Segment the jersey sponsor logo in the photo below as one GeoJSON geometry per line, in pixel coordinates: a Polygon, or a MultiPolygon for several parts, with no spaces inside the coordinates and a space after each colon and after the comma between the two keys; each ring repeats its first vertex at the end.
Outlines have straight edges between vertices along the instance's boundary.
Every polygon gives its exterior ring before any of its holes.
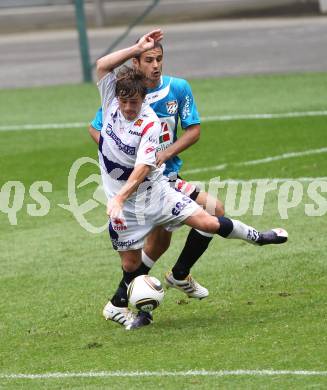
{"type": "Polygon", "coordinates": [[[171,141],[171,137],[170,133],[169,128],[166,122],[161,122],[161,133],[159,137],[159,142],[160,144],[165,143],[171,141]]]}
{"type": "Polygon", "coordinates": [[[148,154],[154,151],[155,150],[154,146],[150,146],[152,147],[148,147],[145,151],[145,154],[148,154]]]}
{"type": "Polygon", "coordinates": [[[182,114],[182,119],[185,120],[190,114],[190,109],[191,99],[189,95],[186,95],[185,99],[185,103],[183,107],[182,114]]]}
{"type": "Polygon", "coordinates": [[[176,114],[176,113],[178,109],[178,105],[177,100],[172,100],[174,101],[168,101],[166,104],[166,106],[168,114],[172,115],[176,114]]]}
{"type": "Polygon", "coordinates": [[[112,222],[112,226],[113,230],[118,231],[123,231],[127,230],[127,226],[123,219],[119,218],[113,218],[112,222]]]}
{"type": "Polygon", "coordinates": [[[149,142],[157,144],[158,142],[158,138],[156,138],[152,136],[151,136],[148,138],[149,142]]]}
{"type": "Polygon", "coordinates": [[[143,134],[141,133],[136,131],[130,130],[127,132],[132,135],[140,136],[143,134]]]}
{"type": "MultiPolygon", "coordinates": [[[[130,129],[128,132],[129,134],[139,136],[143,136],[148,130],[150,128],[153,126],[154,122],[151,122],[147,124],[141,132],[139,132],[135,130],[130,129]]],[[[134,123],[134,126],[141,126],[144,121],[145,120],[139,119],[134,123]]]]}
{"type": "Polygon", "coordinates": [[[138,119],[134,124],[134,126],[136,126],[140,127],[142,125],[143,121],[142,119],[138,119]]]}
{"type": "Polygon", "coordinates": [[[156,101],[157,98],[158,100],[159,94],[157,93],[152,94],[151,96],[147,97],[147,100],[150,100],[150,98],[154,101],[156,101]]]}
{"type": "Polygon", "coordinates": [[[135,147],[130,146],[123,143],[119,137],[111,130],[112,131],[106,133],[113,139],[113,140],[116,144],[118,148],[126,154],[129,155],[135,155],[135,147]]]}
{"type": "Polygon", "coordinates": [[[189,203],[192,203],[192,200],[189,198],[185,196],[182,197],[182,202],[177,202],[175,206],[172,210],[172,214],[175,216],[178,216],[184,209],[189,203]]]}
{"type": "Polygon", "coordinates": [[[113,130],[112,129],[112,125],[109,123],[108,123],[106,128],[106,132],[109,136],[109,131],[113,130]]]}
{"type": "Polygon", "coordinates": [[[171,79],[166,87],[159,87],[162,88],[158,91],[150,92],[147,94],[145,99],[146,103],[150,104],[151,105],[154,103],[158,102],[163,99],[167,97],[170,91],[170,89],[171,79]]]}
{"type": "Polygon", "coordinates": [[[113,239],[111,236],[111,240],[113,245],[115,249],[120,248],[128,247],[138,242],[137,240],[133,240],[119,241],[119,239],[113,239]]]}

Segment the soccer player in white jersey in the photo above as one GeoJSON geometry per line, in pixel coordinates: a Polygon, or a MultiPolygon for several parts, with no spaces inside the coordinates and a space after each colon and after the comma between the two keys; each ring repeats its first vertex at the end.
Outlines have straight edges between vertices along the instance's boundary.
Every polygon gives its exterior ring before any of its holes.
{"type": "MultiPolygon", "coordinates": [[[[146,75],[147,99],[161,121],[160,143],[156,156],[158,165],[165,163],[165,175],[170,177],[171,182],[176,180],[176,186],[198,203],[204,206],[208,204],[209,195],[199,191],[196,187],[176,179],[182,163],[177,154],[189,147],[198,140],[200,132],[200,120],[191,89],[186,80],[169,76],[162,76],[163,50],[161,43],[156,41],[153,48],[133,57],[133,66],[146,75]],[[180,120],[184,132],[181,137],[177,139],[177,127],[180,120]]],[[[172,271],[166,274],[166,283],[171,287],[175,287],[186,293],[189,297],[202,299],[208,295],[208,290],[193,279],[190,273],[191,268],[208,247],[213,235],[191,229],[184,247],[172,271]]],[[[143,263],[141,273],[147,273],[156,261],[169,247],[172,232],[158,225],[149,235],[142,251],[142,259],[143,263]]],[[[99,144],[99,138],[103,123],[101,107],[97,113],[89,128],[90,134],[95,141],[99,144]]],[[[123,279],[118,289],[110,301],[118,306],[127,305],[127,290],[123,279]]],[[[224,216],[223,204],[218,200],[210,198],[210,207],[215,210],[215,216],[224,216]]],[[[104,316],[110,318],[105,307],[104,316]]],[[[279,240],[273,234],[272,241],[279,240]]]]}
{"type": "MultiPolygon", "coordinates": [[[[143,274],[142,250],[145,238],[156,226],[175,227],[183,223],[207,233],[220,235],[225,238],[237,238],[259,244],[282,243],[287,240],[287,233],[282,229],[261,233],[239,221],[223,217],[211,216],[187,196],[171,187],[159,168],[157,153],[161,128],[160,121],[148,104],[143,102],[146,92],[143,76],[131,68],[124,69],[115,76],[113,70],[130,58],[138,56],[154,47],[156,42],[162,39],[162,30],[155,30],[143,36],[135,45],[100,58],[97,62],[98,85],[102,101],[103,117],[103,125],[99,141],[99,159],[105,192],[108,198],[107,212],[110,217],[109,232],[113,246],[120,255],[123,272],[123,282],[125,287],[138,275],[143,274]]],[[[105,317],[131,329],[150,324],[152,320],[152,314],[141,312],[135,317],[128,308],[128,303],[109,301],[104,310],[105,317]]]]}
{"type": "MultiPolygon", "coordinates": [[[[202,192],[195,186],[185,182],[178,175],[182,162],[177,154],[191,146],[199,139],[200,131],[200,120],[191,88],[185,79],[162,75],[163,49],[162,44],[156,41],[153,48],[133,57],[133,67],[139,70],[146,75],[147,94],[146,99],[158,116],[161,122],[160,144],[157,151],[157,165],[165,164],[164,174],[170,178],[171,183],[175,183],[177,188],[201,205],[206,207],[210,197],[210,208],[214,210],[216,216],[224,216],[224,208],[222,202],[211,197],[206,193],[202,192]],[[177,129],[179,120],[184,131],[183,135],[177,139],[177,129]]],[[[166,283],[171,287],[175,287],[186,293],[189,297],[202,299],[208,295],[208,290],[193,279],[190,273],[191,268],[208,247],[213,235],[191,229],[184,248],[172,270],[166,274],[166,283]]],[[[148,273],[151,267],[168,248],[170,244],[172,232],[158,225],[149,235],[142,253],[143,273],[148,273]]],[[[99,135],[103,125],[102,109],[100,107],[88,130],[95,142],[99,143],[99,135]]],[[[125,283],[121,281],[120,286],[111,301],[121,304],[127,300],[127,293],[125,283]]]]}

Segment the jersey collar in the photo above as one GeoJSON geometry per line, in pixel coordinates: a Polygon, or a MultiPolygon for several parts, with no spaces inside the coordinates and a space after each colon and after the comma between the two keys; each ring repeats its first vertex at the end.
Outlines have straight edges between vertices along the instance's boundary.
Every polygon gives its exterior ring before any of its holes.
{"type": "Polygon", "coordinates": [[[160,78],[160,83],[154,88],[147,88],[147,93],[149,93],[154,92],[158,90],[162,87],[164,82],[162,74],[160,78]]]}

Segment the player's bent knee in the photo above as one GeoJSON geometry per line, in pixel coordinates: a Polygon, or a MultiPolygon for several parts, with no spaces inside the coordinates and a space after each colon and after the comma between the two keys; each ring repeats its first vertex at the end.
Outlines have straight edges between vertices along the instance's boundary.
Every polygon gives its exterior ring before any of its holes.
{"type": "Polygon", "coordinates": [[[220,226],[218,221],[216,217],[211,217],[211,216],[207,218],[205,222],[205,229],[201,229],[209,233],[216,233],[220,226]]]}
{"type": "Polygon", "coordinates": [[[139,266],[139,264],[138,263],[126,260],[123,260],[122,263],[122,267],[125,272],[132,272],[136,271],[136,270],[139,266]]]}
{"type": "Polygon", "coordinates": [[[133,272],[140,266],[141,262],[141,257],[133,253],[132,254],[127,252],[120,252],[121,260],[122,267],[125,272],[133,272]]]}

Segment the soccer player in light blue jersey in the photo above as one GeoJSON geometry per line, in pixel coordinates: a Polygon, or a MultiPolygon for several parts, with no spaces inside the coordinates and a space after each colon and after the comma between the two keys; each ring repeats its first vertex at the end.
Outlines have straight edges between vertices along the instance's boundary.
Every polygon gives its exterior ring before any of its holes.
{"type": "MultiPolygon", "coordinates": [[[[133,67],[143,73],[146,79],[147,94],[145,100],[154,110],[161,122],[161,131],[156,156],[156,163],[158,167],[165,165],[164,173],[174,183],[175,188],[188,196],[202,206],[206,207],[209,201],[214,204],[215,216],[222,218],[224,214],[223,204],[218,200],[211,198],[206,192],[200,192],[198,188],[180,179],[178,175],[183,162],[177,155],[199,140],[200,134],[200,120],[192,92],[188,82],[183,79],[162,75],[163,49],[160,42],[155,42],[154,47],[132,58],[133,67]],[[177,139],[177,129],[179,120],[184,133],[177,139]]],[[[191,228],[184,247],[174,267],[166,274],[165,279],[167,286],[181,290],[191,298],[203,299],[208,295],[208,290],[197,282],[190,274],[191,268],[208,247],[213,235],[191,228]]],[[[148,236],[142,252],[142,265],[133,272],[133,277],[143,274],[147,274],[155,262],[169,248],[172,232],[161,226],[156,226],[148,236]]],[[[234,225],[231,232],[225,238],[242,238],[250,242],[254,242],[260,245],[285,242],[287,238],[281,236],[285,233],[272,230],[261,234],[239,221],[233,221],[234,225]],[[254,232],[253,236],[248,232],[254,232]]],[[[128,303],[126,282],[122,279],[115,294],[105,307],[103,313],[106,319],[115,320],[117,309],[127,307],[128,303]]],[[[89,128],[90,135],[98,144],[103,122],[101,108],[97,113],[89,128]]],[[[135,327],[147,325],[140,316],[139,323],[136,319],[135,327]]]]}

